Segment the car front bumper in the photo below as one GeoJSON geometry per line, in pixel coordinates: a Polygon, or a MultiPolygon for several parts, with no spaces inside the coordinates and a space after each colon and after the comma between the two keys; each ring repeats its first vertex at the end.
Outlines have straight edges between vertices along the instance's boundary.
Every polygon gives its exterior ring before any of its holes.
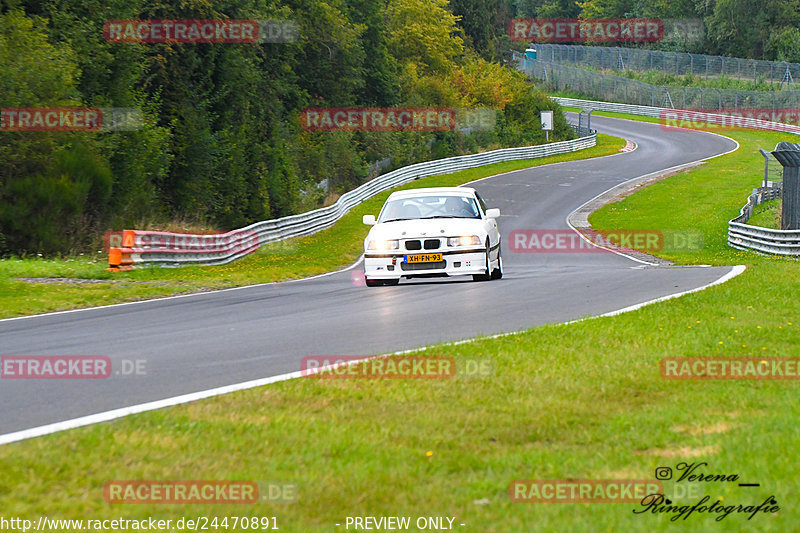
{"type": "Polygon", "coordinates": [[[381,253],[369,252],[365,253],[364,264],[365,277],[369,279],[398,279],[402,277],[423,276],[450,276],[480,274],[486,273],[486,263],[485,248],[470,248],[463,250],[451,250],[439,252],[409,252],[381,253]],[[408,255],[416,255],[421,253],[441,253],[443,261],[432,263],[406,263],[404,258],[408,255]]]}

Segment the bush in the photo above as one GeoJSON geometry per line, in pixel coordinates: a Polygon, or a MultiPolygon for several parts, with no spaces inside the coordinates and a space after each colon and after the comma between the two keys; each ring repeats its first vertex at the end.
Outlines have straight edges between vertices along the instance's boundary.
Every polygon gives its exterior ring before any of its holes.
{"type": "Polygon", "coordinates": [[[98,233],[103,231],[108,202],[111,196],[112,178],[109,168],[93,154],[89,148],[79,141],[75,140],[54,155],[44,174],[18,177],[9,181],[0,192],[0,199],[5,207],[0,213],[0,233],[5,234],[7,248],[17,253],[45,253],[74,252],[86,248],[94,242],[98,233]]]}

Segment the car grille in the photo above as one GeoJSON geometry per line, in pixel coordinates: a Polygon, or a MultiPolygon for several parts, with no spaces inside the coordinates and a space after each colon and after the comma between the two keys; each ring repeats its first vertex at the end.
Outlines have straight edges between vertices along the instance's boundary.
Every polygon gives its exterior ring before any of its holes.
{"type": "Polygon", "coordinates": [[[441,244],[439,239],[428,239],[424,240],[424,244],[421,240],[413,239],[411,240],[406,240],[404,244],[406,250],[420,250],[424,247],[425,250],[434,250],[439,249],[441,244]]]}
{"type": "Polygon", "coordinates": [[[401,269],[404,271],[412,271],[427,270],[442,269],[446,267],[446,261],[438,261],[440,262],[418,263],[400,263],[401,269]]]}

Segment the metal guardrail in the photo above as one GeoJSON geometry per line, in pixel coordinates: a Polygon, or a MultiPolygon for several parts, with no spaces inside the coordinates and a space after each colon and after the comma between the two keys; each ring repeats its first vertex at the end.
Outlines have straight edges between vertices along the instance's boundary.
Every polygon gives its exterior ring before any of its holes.
{"type": "Polygon", "coordinates": [[[576,107],[584,109],[591,109],[601,111],[616,112],[658,118],[666,108],[628,104],[571,98],[551,97],[551,99],[560,105],[566,107],[576,107]]]}
{"type": "MultiPolygon", "coordinates": [[[[604,111],[624,113],[658,118],[662,118],[663,113],[676,113],[675,122],[680,123],[680,110],[662,107],[646,106],[570,98],[550,97],[561,106],[604,111]]],[[[756,129],[760,129],[800,135],[800,126],[768,121],[759,121],[756,129]]],[[[702,113],[701,117],[709,123],[718,125],[730,122],[730,116],[722,114],[702,113]]]]}
{"type": "Polygon", "coordinates": [[[129,269],[136,265],[182,266],[191,265],[219,265],[228,263],[250,254],[263,245],[289,238],[308,235],[330,227],[356,205],[381,192],[426,176],[451,173],[484,165],[506,161],[537,158],[575,151],[595,146],[597,141],[596,132],[577,139],[527,147],[510,148],[419,163],[401,168],[380,176],[344,194],[332,205],[304,213],[261,222],[220,235],[202,235],[130,230],[123,230],[122,247],[109,249],[109,265],[112,270],[129,269]]]}
{"type": "Polygon", "coordinates": [[[754,190],[740,211],[740,215],[729,222],[728,237],[728,244],[732,247],[742,250],[749,249],[765,253],[781,255],[800,255],[800,230],[782,230],[759,227],[746,224],[752,214],[755,207],[763,202],[779,198],[781,194],[781,187],[761,187],[754,190]]]}

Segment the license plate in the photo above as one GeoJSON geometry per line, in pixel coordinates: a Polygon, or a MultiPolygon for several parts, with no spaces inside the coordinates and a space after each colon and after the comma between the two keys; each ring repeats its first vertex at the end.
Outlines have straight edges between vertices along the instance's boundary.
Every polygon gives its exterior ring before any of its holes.
{"type": "Polygon", "coordinates": [[[443,255],[440,253],[433,254],[419,254],[405,255],[405,263],[418,263],[435,262],[439,262],[443,260],[443,255]]]}

